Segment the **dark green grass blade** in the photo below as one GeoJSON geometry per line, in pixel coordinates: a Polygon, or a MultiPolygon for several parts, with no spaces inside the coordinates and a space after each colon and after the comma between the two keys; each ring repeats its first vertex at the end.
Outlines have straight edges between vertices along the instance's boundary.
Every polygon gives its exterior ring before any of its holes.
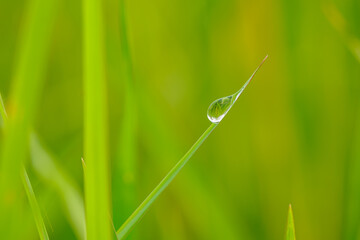
{"type": "Polygon", "coordinates": [[[107,148],[108,144],[107,109],[106,104],[106,88],[104,50],[103,38],[104,34],[103,29],[103,17],[102,6],[103,2],[100,0],[83,0],[83,39],[84,49],[83,53],[84,69],[84,158],[86,162],[85,187],[85,200],[86,220],[87,238],[90,240],[104,239],[105,240],[111,239],[111,225],[109,220],[110,206],[109,173],[108,164],[109,161],[107,148]]]}
{"type": "Polygon", "coordinates": [[[295,229],[294,222],[293,213],[291,205],[289,205],[288,216],[287,227],[286,236],[286,240],[296,240],[295,233],[295,229]]]}

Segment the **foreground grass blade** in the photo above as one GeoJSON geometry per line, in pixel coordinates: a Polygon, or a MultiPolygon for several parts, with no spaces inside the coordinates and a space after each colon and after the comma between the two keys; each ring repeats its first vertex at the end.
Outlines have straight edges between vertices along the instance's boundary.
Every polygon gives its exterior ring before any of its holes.
{"type": "Polygon", "coordinates": [[[104,46],[103,41],[104,34],[103,29],[102,3],[104,2],[100,0],[83,0],[83,41],[84,49],[83,53],[84,69],[84,158],[86,162],[85,187],[85,201],[86,219],[87,239],[92,240],[102,239],[105,240],[111,239],[111,225],[108,219],[110,211],[109,177],[107,143],[108,132],[107,131],[107,120],[105,76],[104,46]]]}
{"type": "MultiPolygon", "coordinates": [[[[195,143],[188,151],[170,171],[155,188],[145,199],[139,206],[130,216],[120,228],[117,232],[117,238],[121,239],[125,238],[130,231],[134,226],[141,218],[149,207],[171,182],[184,166],[196,151],[222,119],[227,113],[232,106],[238,98],[247,85],[264,62],[269,56],[266,56],[251,76],[249,80],[245,84],[236,94],[236,98],[232,101],[230,106],[225,104],[229,97],[225,97],[217,100],[215,102],[220,104],[214,104],[214,101],[210,106],[210,110],[215,107],[220,109],[222,117],[219,121],[217,117],[214,122],[212,118],[208,118],[212,123],[208,128],[195,143]]],[[[210,111],[212,113],[218,111],[210,111]]],[[[208,115],[209,117],[209,109],[208,111],[208,115]]]]}
{"type": "Polygon", "coordinates": [[[286,240],[296,240],[295,233],[294,221],[292,209],[291,205],[289,205],[288,216],[287,229],[286,236],[286,240]]]}
{"type": "Polygon", "coordinates": [[[25,23],[24,30],[20,43],[18,61],[16,64],[14,76],[14,83],[9,100],[10,105],[9,120],[4,131],[4,140],[1,159],[0,176],[0,210],[1,214],[0,219],[1,236],[5,239],[18,239],[22,233],[19,230],[19,223],[23,220],[23,216],[21,194],[21,180],[20,176],[22,163],[26,161],[29,129],[35,114],[43,83],[43,76],[46,58],[54,16],[56,0],[35,0],[28,3],[29,8],[24,23],[25,23]]]}
{"type": "MultiPolygon", "coordinates": [[[[23,185],[25,190],[28,197],[29,203],[32,209],[33,214],[40,238],[41,239],[49,239],[47,232],[40,209],[37,202],[34,191],[33,191],[31,183],[27,173],[24,167],[22,167],[21,178],[22,176],[23,185]]],[[[3,122],[6,123],[7,121],[7,115],[6,111],[1,94],[0,95],[0,110],[3,122]]]]}
{"type": "MultiPolygon", "coordinates": [[[[221,196],[216,196],[207,188],[203,188],[204,181],[198,174],[196,170],[192,168],[188,168],[183,174],[182,181],[172,192],[174,196],[183,207],[183,214],[185,218],[189,219],[189,224],[203,234],[199,235],[199,239],[248,239],[251,237],[246,234],[245,224],[239,224],[239,221],[230,216],[232,210],[222,204],[219,198],[221,196]],[[208,229],[215,225],[218,226],[210,231],[208,229]],[[203,219],[209,219],[205,222],[203,219]]],[[[158,171],[159,174],[167,171],[164,167],[168,163],[168,159],[174,159],[181,154],[178,141],[167,121],[165,119],[162,112],[158,109],[150,106],[157,105],[157,103],[152,101],[148,101],[151,97],[144,87],[144,91],[139,92],[140,99],[139,106],[140,119],[148,119],[142,123],[144,135],[144,139],[146,142],[147,150],[151,159],[158,159],[151,162],[158,171]],[[153,140],[156,135],[156,141],[153,140]]]]}
{"type": "Polygon", "coordinates": [[[26,193],[29,200],[30,205],[33,211],[33,213],[36,224],[39,234],[41,240],[48,240],[49,238],[43,219],[41,213],[40,209],[38,204],[29,178],[25,169],[26,168],[23,168],[22,173],[22,178],[26,193]]]}
{"type": "Polygon", "coordinates": [[[146,211],[156,199],[170,183],[184,166],[209,135],[218,124],[212,123],[208,128],[195,143],[189,150],[171,170],[147,197],[126,221],[120,228],[117,232],[117,237],[122,240],[130,231],[134,226],[141,218],[145,213],[146,211]]]}

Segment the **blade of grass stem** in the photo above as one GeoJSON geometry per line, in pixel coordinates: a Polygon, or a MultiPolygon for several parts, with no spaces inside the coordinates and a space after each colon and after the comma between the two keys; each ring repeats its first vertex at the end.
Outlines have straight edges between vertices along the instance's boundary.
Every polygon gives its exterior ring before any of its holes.
{"type": "Polygon", "coordinates": [[[136,196],[136,191],[135,187],[136,177],[135,171],[136,165],[136,149],[137,113],[137,99],[135,94],[133,73],[131,56],[127,33],[126,12],[125,0],[119,0],[119,5],[120,45],[120,62],[121,80],[124,84],[124,106],[122,123],[120,129],[118,150],[113,179],[113,200],[114,210],[113,208],[114,221],[116,225],[124,222],[127,216],[131,214],[131,210],[135,208],[136,196]]]}
{"type": "Polygon", "coordinates": [[[131,231],[134,226],[141,218],[156,199],[164,190],[171,182],[184,166],[209,135],[218,124],[212,123],[196,142],[163,179],[145,199],[120,228],[117,232],[118,239],[123,239],[131,231]]]}
{"type": "Polygon", "coordinates": [[[61,199],[62,207],[67,218],[77,238],[84,240],[85,238],[85,216],[84,201],[80,191],[72,178],[61,169],[54,158],[40,141],[38,136],[32,132],[30,140],[30,146],[31,162],[33,167],[37,174],[45,180],[42,182],[51,187],[53,187],[61,199]]]}
{"type": "MultiPolygon", "coordinates": [[[[112,229],[112,233],[115,237],[116,238],[117,238],[116,233],[115,225],[114,224],[112,215],[109,212],[108,218],[109,216],[109,220],[111,224],[112,229]]],[[[83,158],[81,158],[83,173],[84,181],[85,183],[85,179],[86,171],[87,171],[86,164],[83,158]]]]}
{"type": "Polygon", "coordinates": [[[289,206],[288,214],[287,229],[286,236],[286,240],[296,240],[295,233],[294,221],[292,208],[290,204],[289,206]]]}
{"type": "MultiPolygon", "coordinates": [[[[141,218],[156,199],[164,190],[171,182],[184,166],[209,135],[218,124],[220,122],[216,122],[211,124],[208,128],[195,143],[170,171],[154,189],[145,199],[139,206],[130,216],[120,228],[117,232],[118,239],[122,239],[126,237],[134,226],[141,218]]],[[[268,57],[267,55],[265,58],[255,71],[251,77],[246,84],[249,82],[262,64],[268,57]]]]}
{"type": "Polygon", "coordinates": [[[22,178],[26,193],[31,207],[33,211],[33,214],[34,218],[38,231],[41,240],[48,240],[49,238],[43,219],[41,212],[32,187],[30,180],[26,171],[24,167],[22,170],[22,178]]]}
{"type": "MultiPolygon", "coordinates": [[[[31,183],[27,173],[25,167],[22,166],[22,170],[21,175],[24,188],[28,197],[29,203],[31,207],[36,225],[37,227],[40,239],[49,239],[47,232],[39,206],[36,199],[34,191],[33,191],[31,183]]],[[[5,124],[7,121],[7,115],[6,111],[1,94],[0,95],[0,110],[3,121],[5,124]]]]}
{"type": "MultiPolygon", "coordinates": [[[[243,228],[243,224],[238,224],[239,220],[234,221],[230,216],[231,210],[221,204],[218,196],[214,196],[208,189],[203,187],[203,183],[197,172],[193,168],[189,168],[184,174],[182,181],[172,193],[184,207],[184,213],[197,231],[205,233],[200,238],[207,239],[211,238],[238,239],[250,239],[247,228],[243,228]],[[220,227],[209,230],[213,224],[216,224],[220,227]],[[205,213],[200,215],[192,209],[197,209],[199,213],[205,213]],[[203,217],[212,221],[202,221],[203,217]],[[206,208],[211,209],[211,212],[206,210],[206,208]],[[206,201],[206,205],[202,204],[206,201]]],[[[141,124],[145,135],[146,143],[143,144],[148,147],[150,158],[159,159],[159,161],[154,161],[150,164],[156,164],[156,169],[165,171],[164,166],[169,159],[173,159],[181,153],[177,143],[178,139],[172,134],[171,128],[160,111],[152,106],[152,104],[158,104],[148,100],[153,98],[148,91],[142,91],[138,93],[141,97],[139,101],[139,113],[141,113],[140,119],[148,119],[141,124]],[[157,136],[156,141],[154,141],[154,136],[157,136]]]]}
{"type": "MultiPolygon", "coordinates": [[[[78,239],[85,239],[85,214],[83,200],[79,190],[73,185],[75,185],[68,175],[63,172],[55,163],[56,162],[46,150],[39,140],[35,133],[32,133],[30,140],[30,148],[31,162],[38,175],[45,179],[44,183],[55,186],[55,189],[63,200],[63,207],[67,215],[69,221],[78,239]]],[[[0,93],[0,111],[4,121],[6,124],[7,116],[2,97],[0,93]]],[[[24,185],[26,190],[27,185],[24,185]]]]}
{"type": "Polygon", "coordinates": [[[86,162],[85,187],[85,201],[87,237],[89,240],[96,239],[102,239],[106,240],[111,239],[111,225],[107,218],[110,211],[109,174],[108,164],[107,139],[108,135],[107,128],[107,120],[105,74],[104,47],[103,42],[103,25],[102,6],[103,2],[100,0],[83,0],[83,23],[84,29],[83,31],[84,49],[83,53],[84,69],[84,158],[86,162]]]}
{"type": "Polygon", "coordinates": [[[5,108],[3,100],[1,93],[0,94],[0,113],[3,120],[5,122],[7,118],[7,114],[5,108]]]}
{"type": "Polygon", "coordinates": [[[35,0],[29,2],[27,16],[24,21],[25,25],[25,30],[20,42],[19,55],[14,76],[14,84],[10,96],[10,117],[4,132],[4,141],[3,145],[0,178],[0,213],[1,211],[0,224],[3,233],[2,237],[10,239],[17,239],[19,234],[18,225],[23,216],[22,205],[20,194],[21,175],[21,164],[26,160],[28,141],[28,135],[31,123],[34,117],[44,79],[43,75],[54,15],[56,0],[35,0]]]}

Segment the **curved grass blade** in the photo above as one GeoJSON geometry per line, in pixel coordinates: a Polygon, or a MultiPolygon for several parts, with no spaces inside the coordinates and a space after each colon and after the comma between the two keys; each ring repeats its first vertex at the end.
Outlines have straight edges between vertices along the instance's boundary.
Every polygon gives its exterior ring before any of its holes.
{"type": "MultiPolygon", "coordinates": [[[[35,170],[42,178],[46,179],[45,184],[53,184],[59,195],[63,198],[62,202],[70,223],[78,239],[85,239],[85,214],[83,202],[84,202],[79,190],[74,187],[73,181],[56,165],[54,160],[41,144],[35,133],[32,132],[30,140],[30,148],[31,162],[35,170]]],[[[3,102],[3,100],[0,93],[0,103],[1,101],[0,111],[4,121],[6,124],[7,114],[3,102]]],[[[39,208],[32,208],[34,215],[41,215],[41,212],[36,212],[39,208]]],[[[31,192],[27,184],[23,181],[24,188],[27,192],[31,192]]],[[[37,221],[36,225],[45,225],[42,223],[37,221]]],[[[41,218],[35,218],[35,220],[39,220],[41,218]]],[[[36,201],[35,195],[34,197],[36,201]]]]}
{"type": "MultiPolygon", "coordinates": [[[[127,235],[141,218],[157,198],[171,182],[185,165],[192,156],[219,123],[220,122],[213,122],[208,128],[195,143],[170,171],[154,189],[145,199],[139,206],[130,216],[120,228],[117,232],[117,237],[120,239],[124,239],[127,235]]],[[[240,95],[243,89],[243,88],[238,91],[239,95],[240,95]]],[[[252,76],[245,85],[245,87],[252,78],[252,76]]],[[[267,55],[264,60],[266,60],[267,55]]],[[[258,68],[254,71],[256,72],[258,68]]]]}
{"type": "Polygon", "coordinates": [[[286,236],[286,240],[296,240],[295,233],[294,221],[292,208],[290,203],[288,213],[287,229],[286,236]]]}
{"type": "MultiPolygon", "coordinates": [[[[43,182],[49,185],[52,184],[59,195],[63,199],[62,203],[65,211],[67,214],[68,219],[78,239],[85,240],[85,212],[83,202],[84,202],[79,190],[75,187],[73,182],[68,175],[65,174],[55,163],[55,161],[41,143],[35,133],[32,133],[30,137],[30,159],[36,173],[46,180],[43,182]]],[[[0,111],[4,122],[6,123],[7,115],[2,98],[0,93],[0,111]]],[[[24,188],[27,192],[31,192],[27,184],[23,181],[24,188]]],[[[38,208],[32,208],[34,215],[41,215],[41,212],[34,212],[38,210],[38,208]]],[[[36,225],[45,225],[42,223],[37,221],[36,225]]],[[[35,220],[44,219],[42,218],[36,218],[35,220]]],[[[24,167],[25,175],[27,170],[24,167]]],[[[34,197],[36,201],[35,195],[34,197]]]]}
{"type": "Polygon", "coordinates": [[[30,205],[33,211],[33,214],[38,231],[41,240],[48,240],[49,238],[43,219],[41,213],[40,209],[38,204],[29,178],[25,169],[24,167],[22,170],[22,178],[26,193],[29,200],[30,205]]]}
{"type": "MultiPolygon", "coordinates": [[[[44,240],[49,239],[45,224],[44,223],[42,215],[38,204],[29,178],[25,168],[22,165],[22,170],[21,175],[23,183],[24,188],[26,192],[33,214],[34,218],[38,231],[40,239],[44,240]]],[[[7,121],[7,115],[6,111],[1,94],[0,95],[0,110],[3,122],[6,123],[7,121]]]]}
{"type": "MultiPolygon", "coordinates": [[[[204,181],[193,168],[189,168],[183,173],[182,181],[172,193],[182,206],[184,211],[184,217],[187,218],[192,226],[202,233],[198,238],[207,239],[249,239],[245,225],[240,224],[231,217],[231,210],[227,206],[223,206],[220,202],[219,196],[214,196],[208,189],[203,187],[204,181]],[[218,227],[208,231],[214,224],[218,227]],[[210,221],[202,221],[207,218],[210,221]],[[202,204],[206,201],[206,205],[202,204]],[[211,209],[211,211],[206,210],[211,209]]],[[[150,106],[157,103],[147,101],[151,98],[148,91],[142,91],[138,93],[141,97],[139,107],[141,115],[140,119],[147,119],[143,124],[144,137],[150,158],[159,160],[152,161],[150,165],[154,164],[157,170],[156,173],[167,172],[165,166],[169,159],[174,159],[181,154],[178,141],[167,121],[158,109],[150,106]],[[156,141],[153,140],[156,135],[156,141]]]]}
{"type": "Polygon", "coordinates": [[[55,189],[58,196],[62,199],[61,203],[65,214],[77,238],[77,239],[85,240],[85,217],[84,200],[78,188],[71,177],[63,171],[60,166],[56,164],[56,159],[47,151],[45,146],[41,142],[36,134],[32,132],[30,140],[30,152],[32,165],[37,174],[45,180],[44,183],[55,189]]]}

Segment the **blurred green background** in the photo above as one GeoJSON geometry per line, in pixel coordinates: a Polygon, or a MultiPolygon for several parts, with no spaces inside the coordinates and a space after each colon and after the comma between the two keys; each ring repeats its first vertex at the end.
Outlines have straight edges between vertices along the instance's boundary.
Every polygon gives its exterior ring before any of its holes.
{"type": "MultiPolygon", "coordinates": [[[[118,0],[104,0],[107,96],[109,111],[109,152],[111,161],[114,226],[117,230],[122,223],[196,140],[210,124],[206,116],[207,107],[215,99],[232,94],[242,86],[267,53],[269,58],[234,107],[214,131],[175,180],[156,202],[130,235],[130,239],[284,239],[288,204],[293,206],[297,239],[340,239],[351,240],[360,239],[360,44],[360,4],[359,0],[247,1],[225,0],[134,0],[125,2],[126,8],[122,8],[118,0]],[[127,32],[128,47],[124,41],[124,32],[127,32]],[[121,22],[122,10],[127,22],[121,22]],[[133,63],[128,62],[127,49],[133,63]]],[[[45,82],[39,96],[40,100],[33,126],[34,131],[69,183],[82,194],[83,176],[81,161],[83,154],[83,113],[82,2],[65,0],[57,3],[44,76],[45,82]]],[[[0,1],[0,89],[6,108],[13,84],[15,66],[26,21],[25,17],[30,1],[0,1]]],[[[65,199],[61,197],[57,186],[44,176],[44,164],[42,174],[29,163],[28,169],[51,239],[75,239],[77,235],[63,207],[65,199]]],[[[35,224],[29,210],[21,225],[27,239],[38,239],[35,224]]]]}

